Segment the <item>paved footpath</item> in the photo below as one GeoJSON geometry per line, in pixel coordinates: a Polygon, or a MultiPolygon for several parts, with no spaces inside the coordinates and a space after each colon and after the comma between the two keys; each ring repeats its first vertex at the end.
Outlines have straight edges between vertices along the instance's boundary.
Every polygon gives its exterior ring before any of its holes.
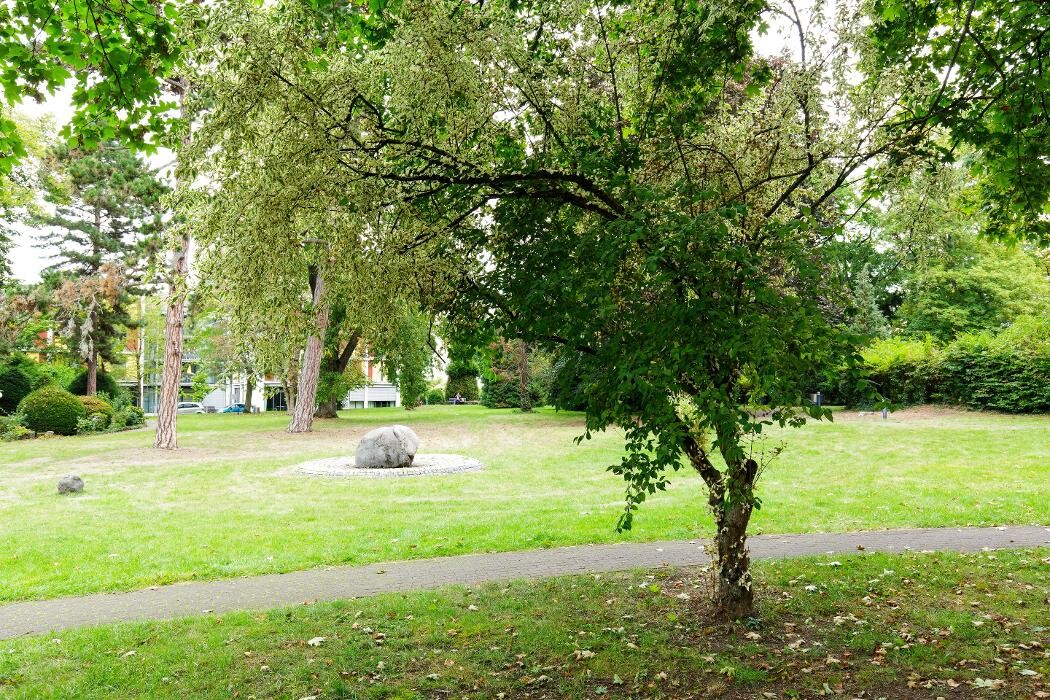
{"type": "MultiPolygon", "coordinates": [[[[519,552],[481,554],[357,566],[344,566],[225,580],[181,583],[125,593],[102,594],[0,605],[0,639],[123,621],[153,620],[245,609],[263,609],[320,601],[344,599],[389,592],[432,589],[453,584],[472,585],[495,581],[617,571],[638,568],[703,565],[709,561],[702,540],[576,546],[519,552]]],[[[944,528],[855,532],[851,533],[753,536],[749,541],[753,558],[772,558],[865,552],[942,551],[970,552],[990,549],[1050,546],[1050,527],[1038,526],[1000,528],[944,528]]]]}

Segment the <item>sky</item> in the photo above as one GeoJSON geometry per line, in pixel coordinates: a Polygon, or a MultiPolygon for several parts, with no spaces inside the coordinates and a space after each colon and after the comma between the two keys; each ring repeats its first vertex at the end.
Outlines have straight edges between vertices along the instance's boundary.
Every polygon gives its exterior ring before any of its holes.
{"type": "MultiPolygon", "coordinates": [[[[32,284],[40,280],[40,271],[49,265],[48,252],[39,239],[40,235],[45,237],[47,232],[15,224],[16,235],[11,253],[12,272],[15,279],[32,284]]],[[[17,105],[17,111],[34,118],[50,114],[57,126],[61,127],[69,121],[73,113],[71,98],[73,83],[69,83],[42,103],[27,101],[17,105]]],[[[775,23],[767,34],[754,36],[756,53],[767,56],[779,54],[786,46],[793,54],[796,40],[786,34],[790,31],[787,25],[775,23]]],[[[171,151],[163,149],[147,159],[159,170],[170,165],[173,159],[171,151]]],[[[804,0],[796,3],[804,17],[813,0],[804,0]]]]}

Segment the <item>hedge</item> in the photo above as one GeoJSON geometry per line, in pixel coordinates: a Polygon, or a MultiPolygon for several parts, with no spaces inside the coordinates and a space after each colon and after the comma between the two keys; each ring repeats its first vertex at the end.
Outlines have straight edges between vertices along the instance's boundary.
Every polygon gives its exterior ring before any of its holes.
{"type": "MultiPolygon", "coordinates": [[[[929,341],[881,340],[863,352],[864,362],[862,376],[871,382],[880,394],[895,404],[941,403],[1014,413],[1050,413],[1050,319],[1027,317],[996,333],[983,332],[963,335],[942,348],[929,341]]],[[[826,389],[827,403],[840,403],[850,406],[864,406],[868,401],[862,392],[844,380],[826,389]]]]}
{"type": "Polygon", "coordinates": [[[17,363],[11,363],[0,367],[0,414],[12,414],[22,399],[32,392],[32,376],[17,363]]]}
{"type": "MultiPolygon", "coordinates": [[[[117,395],[122,389],[112,376],[102,371],[98,371],[96,383],[96,391],[113,396],[117,395]]],[[[73,394],[82,396],[87,394],[87,370],[83,369],[72,381],[67,388],[73,394]]]]}
{"type": "Polygon", "coordinates": [[[72,435],[76,433],[78,419],[86,417],[87,412],[79,398],[55,385],[49,385],[35,391],[24,398],[18,406],[18,412],[25,415],[25,423],[28,428],[41,433],[50,431],[60,435],[72,435]]]}

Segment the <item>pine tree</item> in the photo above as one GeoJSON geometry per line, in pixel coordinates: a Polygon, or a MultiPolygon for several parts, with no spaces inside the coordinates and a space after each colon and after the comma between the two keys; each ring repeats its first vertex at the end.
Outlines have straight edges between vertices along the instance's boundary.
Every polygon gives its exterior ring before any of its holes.
{"type": "Polygon", "coordinates": [[[55,262],[45,272],[45,283],[55,292],[53,299],[70,345],[88,368],[87,395],[95,393],[99,360],[112,364],[120,359],[115,343],[132,323],[127,307],[154,253],[162,221],[161,197],[167,188],[138,156],[116,143],[106,143],[96,151],[86,153],[59,146],[52,148],[43,185],[45,200],[54,207],[54,212],[38,218],[50,233],[40,238],[46,247],[53,248],[55,262]]]}

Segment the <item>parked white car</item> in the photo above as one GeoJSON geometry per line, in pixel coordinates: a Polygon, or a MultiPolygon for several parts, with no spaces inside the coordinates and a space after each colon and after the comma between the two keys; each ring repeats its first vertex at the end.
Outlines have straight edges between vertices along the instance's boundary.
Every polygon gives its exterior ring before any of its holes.
{"type": "Polygon", "coordinates": [[[202,414],[206,413],[206,409],[201,403],[193,402],[179,402],[177,406],[177,414],[202,414]]]}

